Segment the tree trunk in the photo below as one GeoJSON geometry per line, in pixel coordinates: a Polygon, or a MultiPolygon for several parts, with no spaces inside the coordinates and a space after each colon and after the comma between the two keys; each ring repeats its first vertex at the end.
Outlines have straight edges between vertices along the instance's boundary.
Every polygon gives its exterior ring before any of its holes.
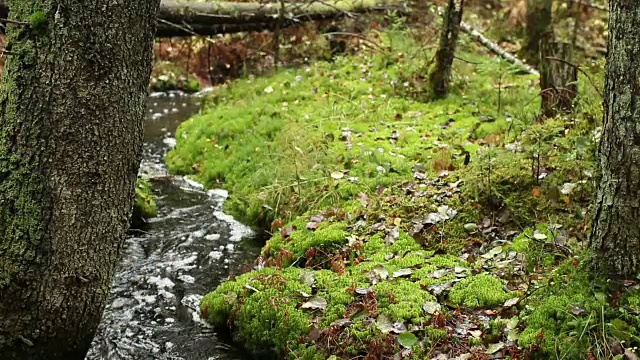
{"type": "Polygon", "coordinates": [[[570,63],[573,49],[572,44],[549,41],[541,41],[540,83],[541,93],[541,110],[544,117],[549,118],[554,116],[559,113],[570,113],[573,109],[573,104],[578,91],[577,82],[577,68],[570,63]]]}
{"type": "Polygon", "coordinates": [[[464,0],[449,0],[448,5],[443,18],[443,28],[441,32],[439,46],[435,56],[435,62],[429,73],[428,79],[432,97],[437,98],[442,98],[448,93],[449,83],[451,75],[451,69],[454,59],[456,43],[458,38],[463,12],[464,0]]]}
{"type": "Polygon", "coordinates": [[[57,0],[9,0],[11,19],[28,25],[9,24],[6,48],[9,54],[0,91],[0,358],[4,360],[23,359],[37,360],[84,359],[101,317],[132,209],[134,190],[141,155],[143,114],[151,66],[156,14],[159,1],[119,0],[57,0]]]}
{"type": "Polygon", "coordinates": [[[596,267],[601,271],[615,276],[631,278],[640,274],[640,198],[640,121],[638,117],[640,110],[640,49],[637,42],[640,37],[640,8],[635,0],[610,0],[609,45],[605,77],[605,89],[603,131],[599,149],[600,177],[596,195],[590,242],[590,247],[596,255],[596,267]]]}
{"type": "Polygon", "coordinates": [[[526,33],[525,43],[520,52],[520,57],[535,67],[539,64],[540,55],[540,40],[551,31],[552,11],[553,0],[527,0],[526,33]]]}

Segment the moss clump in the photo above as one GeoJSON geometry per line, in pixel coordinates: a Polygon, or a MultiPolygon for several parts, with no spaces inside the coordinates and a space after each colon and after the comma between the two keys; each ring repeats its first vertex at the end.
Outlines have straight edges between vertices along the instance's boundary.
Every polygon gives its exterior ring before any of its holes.
{"type": "Polygon", "coordinates": [[[35,30],[35,31],[39,31],[45,28],[47,24],[47,20],[46,15],[44,12],[40,11],[36,11],[30,16],[29,21],[31,28],[35,30]]]}
{"type": "Polygon", "coordinates": [[[152,77],[150,83],[151,91],[167,91],[178,90],[186,92],[196,92],[200,90],[200,86],[198,80],[184,69],[168,61],[160,61],[155,63],[152,72],[152,77]]]}
{"type": "Polygon", "coordinates": [[[303,301],[302,293],[311,294],[311,288],[299,281],[300,270],[293,268],[281,271],[271,268],[245,274],[232,281],[225,282],[213,292],[205,296],[200,304],[202,317],[214,326],[224,326],[228,319],[233,321],[237,330],[234,334],[234,339],[250,349],[273,348],[280,352],[285,349],[287,342],[306,334],[311,323],[311,312],[299,308],[299,303],[303,301]]]}
{"type": "Polygon", "coordinates": [[[535,353],[543,358],[560,356],[569,359],[578,359],[587,358],[590,353],[598,354],[598,348],[609,346],[603,343],[603,339],[613,340],[624,343],[626,348],[640,347],[640,319],[637,315],[637,308],[640,291],[636,289],[624,291],[624,295],[619,300],[617,304],[613,304],[607,293],[615,294],[619,284],[592,275],[588,267],[588,257],[570,259],[561,264],[549,280],[547,285],[529,301],[529,310],[524,317],[526,326],[518,338],[518,345],[523,348],[532,350],[537,349],[535,353]]]}
{"type": "Polygon", "coordinates": [[[418,324],[426,320],[423,308],[424,303],[428,301],[435,301],[435,297],[428,292],[422,289],[419,284],[408,280],[400,279],[396,279],[392,281],[387,281],[376,284],[373,288],[377,292],[378,304],[382,313],[386,313],[395,321],[410,322],[418,324]]]}
{"type": "Polygon", "coordinates": [[[480,274],[466,278],[455,284],[449,295],[449,300],[456,304],[460,304],[472,308],[499,305],[508,299],[514,297],[511,293],[507,292],[504,285],[499,279],[488,274],[480,274]]]}
{"type": "Polygon", "coordinates": [[[348,289],[364,286],[363,276],[342,276],[327,270],[316,271],[296,268],[280,270],[273,268],[266,268],[241,275],[234,280],[223,283],[213,292],[206,295],[201,302],[201,314],[206,321],[216,326],[225,326],[229,320],[233,323],[235,340],[240,342],[250,349],[255,350],[273,347],[277,352],[282,351],[289,345],[293,345],[298,338],[307,335],[312,322],[313,317],[321,317],[326,326],[344,315],[346,305],[355,299],[348,289]],[[308,301],[312,290],[308,279],[313,279],[312,284],[317,291],[316,295],[326,301],[326,307],[322,309],[311,308],[305,309],[304,303],[308,301]]]}
{"type": "MultiPolygon", "coordinates": [[[[290,251],[296,259],[304,255],[307,250],[311,248],[322,249],[325,251],[329,251],[347,243],[347,225],[343,222],[331,223],[327,222],[323,223],[315,230],[308,230],[306,227],[306,221],[303,217],[295,221],[281,232],[274,235],[267,243],[263,250],[263,255],[267,257],[273,256],[277,256],[282,249],[290,251]]],[[[281,266],[289,266],[291,263],[286,263],[281,266]]]]}
{"type": "Polygon", "coordinates": [[[157,208],[152,190],[151,182],[147,179],[143,178],[139,178],[136,185],[135,200],[131,223],[131,228],[138,229],[144,228],[147,220],[157,216],[157,208]]]}

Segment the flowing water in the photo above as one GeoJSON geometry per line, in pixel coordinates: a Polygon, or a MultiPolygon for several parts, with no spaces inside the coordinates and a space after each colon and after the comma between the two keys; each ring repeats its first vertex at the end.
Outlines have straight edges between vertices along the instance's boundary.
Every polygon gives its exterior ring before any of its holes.
{"type": "Polygon", "coordinates": [[[105,313],[87,360],[110,359],[162,359],[207,360],[218,359],[233,360],[248,359],[247,355],[230,345],[229,340],[206,325],[198,316],[198,304],[203,295],[215,288],[221,281],[255,259],[260,248],[249,229],[221,211],[227,193],[222,190],[205,191],[201,185],[183,178],[168,176],[164,164],[164,153],[175,144],[174,133],[178,125],[199,110],[198,98],[173,93],[152,95],[149,99],[145,127],[144,159],[140,171],[155,177],[154,186],[159,216],[151,221],[148,231],[127,238],[105,313]]]}

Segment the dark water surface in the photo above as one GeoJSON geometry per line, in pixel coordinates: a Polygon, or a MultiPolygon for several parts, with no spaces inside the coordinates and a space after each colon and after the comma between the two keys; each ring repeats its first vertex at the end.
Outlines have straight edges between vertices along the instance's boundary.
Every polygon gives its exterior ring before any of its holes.
{"type": "Polygon", "coordinates": [[[177,126],[199,110],[198,98],[177,94],[154,94],[149,98],[145,129],[145,147],[141,171],[154,177],[154,191],[157,197],[159,216],[152,220],[148,232],[129,237],[126,242],[105,313],[87,360],[118,359],[136,359],[233,360],[248,359],[247,355],[232,346],[229,341],[202,322],[197,311],[200,298],[231,274],[236,273],[243,264],[250,263],[257,257],[260,247],[251,230],[221,211],[227,195],[223,190],[205,191],[201,185],[183,178],[167,176],[163,162],[165,152],[175,144],[174,134],[177,126]]]}

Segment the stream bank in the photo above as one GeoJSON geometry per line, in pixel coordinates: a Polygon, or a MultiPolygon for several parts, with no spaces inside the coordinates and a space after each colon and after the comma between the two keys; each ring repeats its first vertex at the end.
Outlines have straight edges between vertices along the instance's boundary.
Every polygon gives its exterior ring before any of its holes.
{"type": "Polygon", "coordinates": [[[167,175],[164,164],[164,153],[175,144],[174,132],[178,125],[199,110],[199,98],[178,93],[154,93],[148,100],[148,111],[145,121],[144,153],[140,171],[152,179],[159,215],[149,220],[147,231],[135,233],[127,238],[104,315],[87,360],[130,360],[137,359],[207,360],[211,359],[240,360],[248,358],[246,354],[232,345],[225,335],[218,333],[200,319],[198,308],[200,300],[209,289],[216,286],[225,278],[239,271],[243,264],[251,263],[258,253],[260,246],[252,231],[221,210],[228,193],[222,190],[205,190],[201,185],[183,178],[167,175]]]}
{"type": "MultiPolygon", "coordinates": [[[[192,176],[211,188],[222,183],[231,195],[224,208],[246,223],[268,226],[274,235],[261,250],[261,268],[225,282],[203,298],[200,308],[203,319],[216,326],[229,326],[237,344],[252,350],[272,349],[283,359],[499,359],[531,356],[585,359],[603,338],[613,337],[640,346],[638,308],[640,293],[635,286],[613,303],[603,298],[605,281],[588,276],[588,254],[584,251],[595,170],[595,155],[602,109],[591,81],[581,76],[577,113],[538,122],[539,102],[537,78],[504,70],[504,65],[472,42],[460,41],[457,54],[463,61],[455,62],[453,91],[446,99],[431,101],[425,95],[425,78],[431,57],[423,37],[399,30],[375,33],[372,40],[381,44],[380,49],[326,62],[317,62],[301,69],[283,69],[272,76],[239,80],[217,89],[207,98],[212,107],[179,127],[177,147],[167,156],[170,171],[192,176]]],[[[588,75],[601,85],[603,68],[594,65],[588,75]]]]}

